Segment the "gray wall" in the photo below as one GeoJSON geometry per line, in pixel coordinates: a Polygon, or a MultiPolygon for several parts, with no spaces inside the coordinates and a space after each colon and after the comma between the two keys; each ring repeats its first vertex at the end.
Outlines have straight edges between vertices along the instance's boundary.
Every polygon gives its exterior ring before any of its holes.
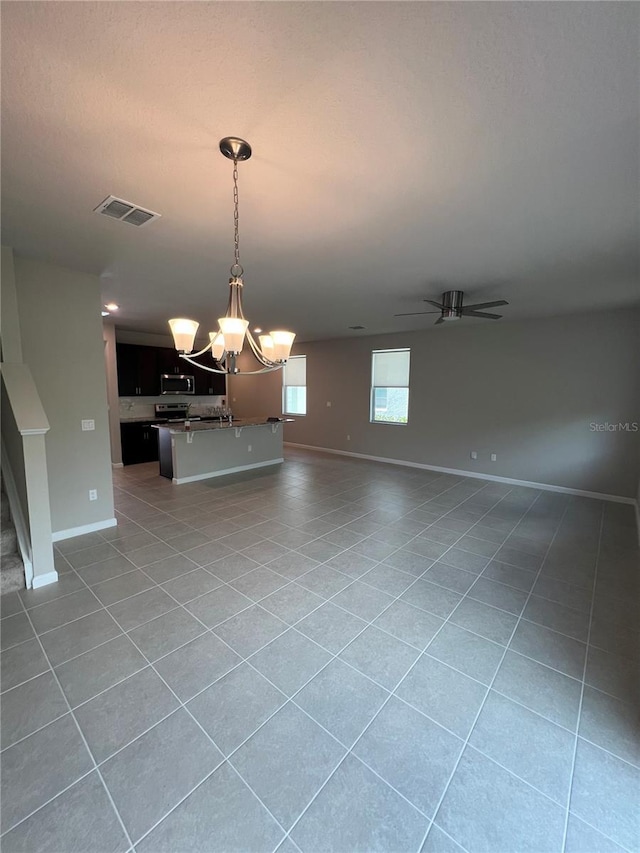
{"type": "MultiPolygon", "coordinates": [[[[227,377],[228,403],[235,415],[242,418],[278,416],[282,412],[282,371],[278,370],[271,373],[253,375],[249,374],[227,377]]],[[[260,369],[260,365],[250,353],[243,352],[238,360],[238,364],[241,370],[246,371],[260,369]]]]}
{"type": "Polygon", "coordinates": [[[10,247],[1,246],[1,283],[2,287],[1,300],[2,309],[0,313],[0,339],[2,351],[2,361],[7,362],[23,362],[19,325],[15,320],[18,316],[13,251],[10,247]]]}
{"type": "MultiPolygon", "coordinates": [[[[510,323],[481,322],[444,326],[420,332],[297,344],[293,353],[307,355],[308,415],[285,428],[285,441],[634,498],[638,487],[639,432],[591,431],[590,424],[640,421],[640,310],[585,314],[510,323]],[[410,412],[407,426],[368,423],[372,349],[411,347],[410,412]],[[479,453],[476,461],[470,459],[472,449],[479,453]],[[497,462],[490,462],[490,453],[497,453],[497,462]]],[[[272,414],[281,410],[281,372],[255,377],[238,377],[231,382],[230,397],[239,415],[272,414]]]]}
{"type": "Polygon", "coordinates": [[[16,256],[14,260],[17,298],[23,356],[30,369],[51,428],[46,437],[47,460],[53,532],[106,521],[114,517],[110,454],[104,351],[101,315],[100,283],[97,277],[37,261],[16,256]],[[81,431],[81,419],[95,419],[96,431],[81,431]],[[97,489],[98,501],[88,501],[88,489],[97,489]]]}

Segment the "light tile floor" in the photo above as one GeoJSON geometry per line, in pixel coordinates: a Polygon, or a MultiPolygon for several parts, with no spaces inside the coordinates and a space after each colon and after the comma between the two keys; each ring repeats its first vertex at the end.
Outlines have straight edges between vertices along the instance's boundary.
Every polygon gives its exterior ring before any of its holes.
{"type": "Polygon", "coordinates": [[[2,851],[96,852],[329,851],[540,853],[598,853],[639,849],[640,740],[637,721],[638,607],[638,550],[632,507],[290,449],[284,466],[249,476],[177,486],[158,477],[155,464],[135,466],[114,472],[119,527],[58,543],[59,584],[2,598],[2,851]]]}

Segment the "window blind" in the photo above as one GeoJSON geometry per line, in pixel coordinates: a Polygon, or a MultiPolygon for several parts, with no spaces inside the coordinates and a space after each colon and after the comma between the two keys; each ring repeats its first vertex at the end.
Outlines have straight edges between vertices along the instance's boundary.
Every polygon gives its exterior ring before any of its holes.
{"type": "Polygon", "coordinates": [[[306,356],[292,356],[287,362],[283,370],[283,384],[286,386],[306,386],[306,356]]]}
{"type": "Polygon", "coordinates": [[[372,387],[405,387],[409,386],[410,353],[409,349],[396,350],[374,351],[372,362],[372,387]]]}

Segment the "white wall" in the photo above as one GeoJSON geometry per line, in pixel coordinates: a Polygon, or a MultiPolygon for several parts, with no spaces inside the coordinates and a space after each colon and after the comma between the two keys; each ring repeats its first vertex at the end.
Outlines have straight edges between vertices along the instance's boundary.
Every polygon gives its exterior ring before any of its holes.
{"type": "Polygon", "coordinates": [[[100,282],[97,277],[37,261],[16,256],[14,260],[16,289],[23,358],[30,369],[51,428],[46,437],[47,460],[53,533],[87,525],[107,525],[114,517],[104,353],[101,316],[100,282]],[[81,431],[81,419],[94,419],[95,431],[81,431]],[[88,489],[97,489],[98,501],[88,501],[88,489]]]}
{"type": "MultiPolygon", "coordinates": [[[[293,353],[307,354],[308,415],[285,428],[286,441],[633,498],[637,493],[640,432],[592,432],[590,423],[640,422],[640,310],[575,315],[511,323],[487,322],[452,324],[421,332],[297,344],[293,353]],[[411,347],[410,420],[407,426],[368,423],[372,349],[411,347]],[[471,450],[479,452],[477,461],[469,459],[471,450]],[[498,455],[495,464],[488,459],[493,451],[498,455]]],[[[272,414],[281,410],[281,372],[257,377],[237,377],[230,387],[231,404],[241,415],[272,414]]]]}

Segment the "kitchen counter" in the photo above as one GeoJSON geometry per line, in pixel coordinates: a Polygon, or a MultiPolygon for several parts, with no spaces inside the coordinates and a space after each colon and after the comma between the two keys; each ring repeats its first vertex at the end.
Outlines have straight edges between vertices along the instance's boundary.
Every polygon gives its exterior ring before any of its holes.
{"type": "Polygon", "coordinates": [[[277,421],[269,421],[264,417],[236,419],[233,423],[214,421],[190,421],[190,429],[186,428],[184,423],[154,423],[153,427],[158,431],[160,474],[179,484],[217,477],[229,474],[283,463],[283,424],[294,420],[288,417],[277,421]]]}
{"type": "Polygon", "coordinates": [[[165,422],[169,419],[151,417],[148,416],[144,417],[120,417],[120,423],[131,423],[140,422],[144,423],[155,424],[165,422]]]}
{"type": "Polygon", "coordinates": [[[189,429],[188,430],[183,422],[163,423],[159,421],[152,425],[159,429],[167,429],[176,433],[183,433],[213,430],[242,429],[246,427],[277,426],[282,423],[294,422],[294,418],[283,418],[278,421],[269,421],[264,418],[249,418],[247,419],[234,419],[231,424],[227,421],[211,420],[191,420],[189,429]]]}

